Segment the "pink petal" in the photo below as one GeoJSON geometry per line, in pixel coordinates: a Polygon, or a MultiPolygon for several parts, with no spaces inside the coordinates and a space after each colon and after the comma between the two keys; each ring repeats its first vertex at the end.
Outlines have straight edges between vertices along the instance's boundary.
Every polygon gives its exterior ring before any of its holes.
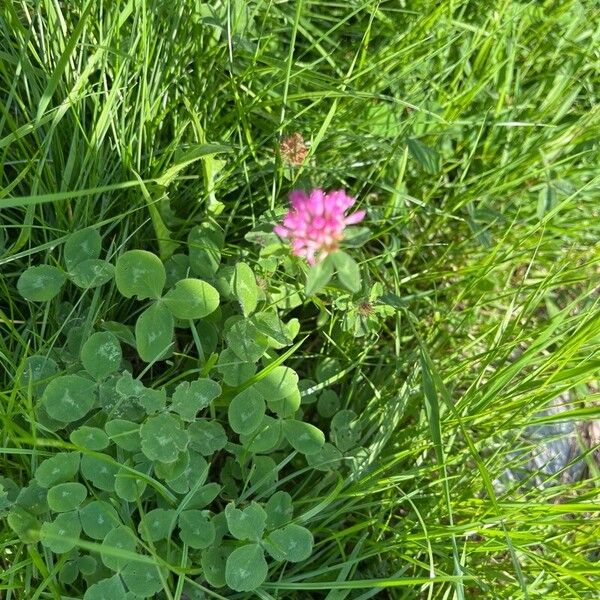
{"type": "Polygon", "coordinates": [[[346,217],[345,217],[344,221],[346,225],[349,225],[357,223],[363,220],[366,215],[366,211],[364,210],[359,210],[352,214],[346,217]]]}
{"type": "Polygon", "coordinates": [[[288,237],[289,233],[288,229],[281,225],[275,225],[273,231],[278,235],[283,238],[284,238],[288,237]]]}

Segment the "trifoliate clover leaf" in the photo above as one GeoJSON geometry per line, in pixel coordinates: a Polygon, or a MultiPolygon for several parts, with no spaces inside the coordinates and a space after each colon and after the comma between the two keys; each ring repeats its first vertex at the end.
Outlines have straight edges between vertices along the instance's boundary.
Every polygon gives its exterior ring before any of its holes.
{"type": "Polygon", "coordinates": [[[144,250],[132,250],[126,252],[117,259],[115,274],[116,285],[120,293],[128,299],[135,295],[140,301],[147,298],[156,299],[160,298],[166,279],[166,274],[163,264],[157,256],[144,250]]]}
{"type": "Polygon", "coordinates": [[[83,600],[127,600],[125,589],[118,574],[117,574],[109,578],[103,579],[91,585],[86,591],[83,597],[83,600]]]}
{"type": "Polygon", "coordinates": [[[103,450],[109,445],[110,441],[108,437],[104,431],[96,427],[92,427],[83,425],[69,435],[72,443],[78,446],[92,450],[97,451],[103,450]]]}
{"type": "Polygon", "coordinates": [[[156,303],[152,305],[143,312],[136,321],[135,330],[136,345],[139,356],[146,362],[150,363],[165,358],[168,354],[171,348],[174,330],[174,325],[173,316],[163,304],[156,303]]]}
{"type": "Polygon", "coordinates": [[[283,432],[290,445],[296,450],[306,455],[314,454],[320,450],[325,442],[325,437],[322,431],[316,427],[308,423],[291,419],[288,419],[283,422],[283,432]]]}
{"type": "Polygon", "coordinates": [[[118,369],[121,363],[122,357],[122,352],[120,344],[116,336],[109,332],[98,332],[91,335],[85,342],[82,347],[81,354],[81,360],[83,365],[87,372],[97,379],[103,379],[118,369]]]}
{"type": "Polygon", "coordinates": [[[17,288],[20,294],[27,300],[39,302],[44,302],[53,299],[60,291],[66,280],[64,273],[54,266],[44,265],[30,267],[22,273],[17,282],[17,288]]]}
{"type": "Polygon", "coordinates": [[[268,529],[274,529],[282,526],[292,520],[293,514],[293,506],[291,496],[286,492],[280,490],[274,493],[269,499],[264,507],[267,514],[267,519],[266,524],[268,529]]]}
{"type": "Polygon", "coordinates": [[[77,265],[82,262],[89,259],[96,259],[100,256],[102,238],[97,230],[93,228],[86,228],[70,234],[65,243],[63,250],[66,267],[70,272],[77,265]]]}
{"type": "Polygon", "coordinates": [[[179,414],[184,421],[193,421],[197,413],[201,410],[208,407],[211,401],[218,397],[221,393],[221,388],[219,384],[206,378],[193,381],[180,383],[175,390],[172,397],[171,409],[179,414]]]}
{"type": "Polygon", "coordinates": [[[236,508],[234,503],[229,503],[225,509],[225,513],[229,530],[232,536],[239,540],[251,540],[256,541],[260,540],[265,528],[267,515],[263,508],[256,502],[252,502],[251,504],[242,510],[236,508]]]}
{"type": "Polygon", "coordinates": [[[157,508],[143,515],[138,526],[138,530],[143,540],[147,542],[152,541],[154,542],[163,539],[167,539],[171,534],[176,522],[177,515],[176,510],[157,508]]]}
{"type": "Polygon", "coordinates": [[[251,386],[271,402],[285,398],[298,391],[298,384],[299,378],[295,371],[286,366],[277,366],[263,375],[259,373],[259,379],[251,386]]]}
{"type": "Polygon", "coordinates": [[[361,278],[359,266],[353,258],[347,253],[340,251],[336,251],[329,255],[337,273],[337,277],[341,284],[348,290],[353,293],[355,293],[359,291],[361,287],[361,278]]]}
{"type": "Polygon", "coordinates": [[[40,530],[40,539],[42,544],[56,554],[62,554],[71,551],[77,545],[81,531],[81,527],[77,511],[59,513],[54,521],[43,523],[40,530]]]}
{"type": "Polygon", "coordinates": [[[130,528],[124,525],[120,525],[107,533],[102,542],[100,552],[101,560],[106,567],[115,571],[120,571],[133,559],[127,554],[136,552],[137,541],[136,536],[130,528]]]}
{"type": "Polygon", "coordinates": [[[187,432],[182,427],[182,422],[177,418],[168,414],[159,414],[147,419],[140,429],[142,452],[151,460],[157,460],[161,462],[167,463],[175,461],[178,457],[180,452],[186,449],[189,441],[187,432]]]}
{"type": "Polygon", "coordinates": [[[60,483],[73,481],[79,469],[80,459],[80,454],[77,452],[62,452],[56,454],[45,460],[39,465],[35,472],[35,479],[40,486],[48,488],[60,483]]]}
{"type": "Polygon", "coordinates": [[[70,271],[69,275],[72,282],[81,289],[88,289],[98,287],[110,281],[115,276],[115,269],[112,264],[104,260],[96,259],[89,259],[78,264],[70,271]]]}
{"type": "Polygon", "coordinates": [[[112,442],[121,448],[130,452],[135,452],[141,450],[140,429],[140,424],[122,419],[109,420],[105,425],[105,430],[112,442]]]}
{"type": "Polygon", "coordinates": [[[184,510],[179,517],[178,523],[180,530],[179,534],[182,541],[192,548],[197,549],[204,549],[209,547],[215,541],[215,529],[213,524],[204,511],[196,510],[184,510]]]}
{"type": "Polygon", "coordinates": [[[216,310],[219,305],[220,296],[217,290],[212,286],[204,281],[198,279],[188,278],[180,281],[165,295],[162,301],[175,318],[188,320],[199,319],[207,316],[216,310]]]}
{"type": "MultiPolygon", "coordinates": [[[[122,571],[121,575],[129,591],[143,598],[151,597],[163,589],[159,567],[153,564],[132,561],[127,564],[122,571]]],[[[164,580],[164,573],[162,577],[164,580]]]]}
{"type": "Polygon", "coordinates": [[[209,456],[225,447],[228,441],[224,428],[217,422],[204,419],[198,419],[189,425],[188,431],[190,442],[190,446],[205,456],[209,456]]]}
{"type": "Polygon", "coordinates": [[[80,506],[87,495],[87,490],[85,486],[80,483],[74,482],[62,483],[52,487],[48,490],[47,499],[48,504],[51,510],[62,513],[72,511],[80,506]]]}
{"type": "Polygon", "coordinates": [[[64,423],[69,423],[83,418],[94,406],[95,400],[94,382],[77,375],[64,375],[51,381],[46,388],[42,398],[42,402],[48,414],[52,418],[64,423]]]}
{"type": "Polygon", "coordinates": [[[257,589],[265,581],[268,571],[268,566],[264,556],[264,552],[259,544],[248,544],[234,550],[227,559],[226,564],[226,572],[225,576],[227,585],[232,589],[239,592],[247,592],[257,589]]]}
{"type": "Polygon", "coordinates": [[[292,562],[300,562],[309,558],[312,552],[314,541],[312,533],[306,528],[296,524],[291,523],[270,533],[268,537],[265,541],[265,547],[268,553],[276,560],[286,560],[292,562]]]}
{"type": "Polygon", "coordinates": [[[254,387],[250,387],[235,396],[230,403],[228,410],[228,419],[231,427],[237,434],[249,434],[256,430],[261,424],[265,415],[266,406],[262,395],[255,390],[254,387]]]}
{"type": "Polygon", "coordinates": [[[92,500],[79,510],[79,516],[84,533],[90,538],[100,540],[104,539],[109,532],[121,524],[117,511],[111,505],[104,501],[96,500],[92,500]]]}

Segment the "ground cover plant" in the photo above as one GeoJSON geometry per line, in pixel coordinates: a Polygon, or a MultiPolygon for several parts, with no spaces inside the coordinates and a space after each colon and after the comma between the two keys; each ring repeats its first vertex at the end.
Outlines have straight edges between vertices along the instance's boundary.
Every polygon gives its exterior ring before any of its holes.
{"type": "Polygon", "coordinates": [[[24,0],[0,5],[0,164],[0,367],[0,597],[5,598],[165,599],[236,598],[596,598],[598,589],[599,377],[600,190],[599,9],[592,1],[528,2],[423,1],[163,2],[159,0],[79,3],[24,0]]]}

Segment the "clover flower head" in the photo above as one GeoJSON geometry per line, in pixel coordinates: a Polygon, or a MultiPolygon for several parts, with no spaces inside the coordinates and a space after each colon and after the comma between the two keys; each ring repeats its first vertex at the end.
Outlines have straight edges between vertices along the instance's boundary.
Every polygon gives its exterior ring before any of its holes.
{"type": "Polygon", "coordinates": [[[284,218],[282,224],[275,226],[274,232],[282,238],[289,240],[291,245],[293,254],[305,258],[311,266],[322,260],[329,254],[337,250],[344,236],[345,226],[361,222],[366,213],[363,209],[346,216],[346,211],[355,203],[355,199],[342,190],[326,192],[321,189],[315,189],[308,193],[302,190],[294,190],[289,194],[290,208],[284,218]]]}

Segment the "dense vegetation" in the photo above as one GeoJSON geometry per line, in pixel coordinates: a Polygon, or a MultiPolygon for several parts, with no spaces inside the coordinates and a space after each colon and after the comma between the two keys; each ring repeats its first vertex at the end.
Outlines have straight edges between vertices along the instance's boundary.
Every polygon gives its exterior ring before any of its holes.
{"type": "Polygon", "coordinates": [[[236,1],[201,2],[141,0],[73,2],[21,0],[0,5],[0,266],[0,448],[0,597],[12,599],[79,598],[99,579],[113,577],[105,597],[125,597],[125,588],[171,600],[206,597],[315,598],[595,598],[598,590],[598,432],[600,232],[600,52],[600,10],[593,0],[529,2],[457,0],[236,1]],[[340,272],[323,285],[271,230],[287,208],[291,189],[345,189],[368,214],[346,239],[345,255],[359,264],[361,282],[340,272]],[[244,560],[263,568],[257,553],[266,552],[269,573],[257,590],[207,577],[206,547],[221,537],[225,555],[247,548],[244,560]],[[234,396],[254,389],[256,410],[289,431],[265,452],[256,449],[230,411],[234,396]],[[72,384],[76,398],[90,398],[107,380],[133,407],[125,414],[96,399],[81,414],[53,401],[51,392],[72,384]],[[90,506],[118,516],[125,554],[100,548],[108,534],[85,526],[82,512],[90,506]],[[188,313],[185,293],[165,301],[181,279],[218,291],[220,307],[188,313]],[[146,476],[139,489],[96,481],[101,455],[146,476]],[[129,288],[126,251],[152,252],[147,287],[129,288]],[[182,408],[196,381],[216,381],[199,419],[182,408]],[[219,425],[228,438],[205,452],[189,430],[219,425]],[[108,341],[122,353],[111,370],[99,370],[94,340],[108,341]],[[568,433],[572,452],[565,460],[532,457],[568,433]],[[262,535],[285,526],[271,518],[277,501],[296,526],[277,540],[262,535]],[[152,325],[176,334],[168,356],[151,345],[152,325]],[[41,295],[22,278],[40,264],[52,268],[41,295]],[[66,530],[52,513],[78,513],[85,535],[66,530]],[[280,142],[296,132],[307,142],[297,161],[280,142]],[[305,421],[323,433],[310,432],[320,457],[293,432],[305,421]],[[167,430],[176,453],[168,456],[152,442],[167,430]],[[245,377],[230,372],[223,353],[249,365],[245,377]],[[141,525],[151,509],[164,518],[154,534],[141,525]],[[215,538],[197,540],[192,525],[205,519],[215,538]],[[179,496],[212,486],[203,497],[182,507],[179,496]],[[273,372],[285,375],[286,394],[267,385],[273,372]],[[194,459],[195,479],[170,485],[194,459]],[[239,533],[239,508],[258,526],[239,533]],[[80,264],[90,260],[105,271],[98,281],[80,264]],[[49,459],[61,461],[58,481],[46,474],[49,459]],[[309,552],[283,552],[290,535],[309,552]],[[76,245],[87,238],[98,251],[82,255],[76,245]],[[157,590],[135,586],[150,571],[157,590]],[[32,366],[55,364],[38,379],[32,366]],[[193,524],[178,519],[188,507],[193,524]]]}

